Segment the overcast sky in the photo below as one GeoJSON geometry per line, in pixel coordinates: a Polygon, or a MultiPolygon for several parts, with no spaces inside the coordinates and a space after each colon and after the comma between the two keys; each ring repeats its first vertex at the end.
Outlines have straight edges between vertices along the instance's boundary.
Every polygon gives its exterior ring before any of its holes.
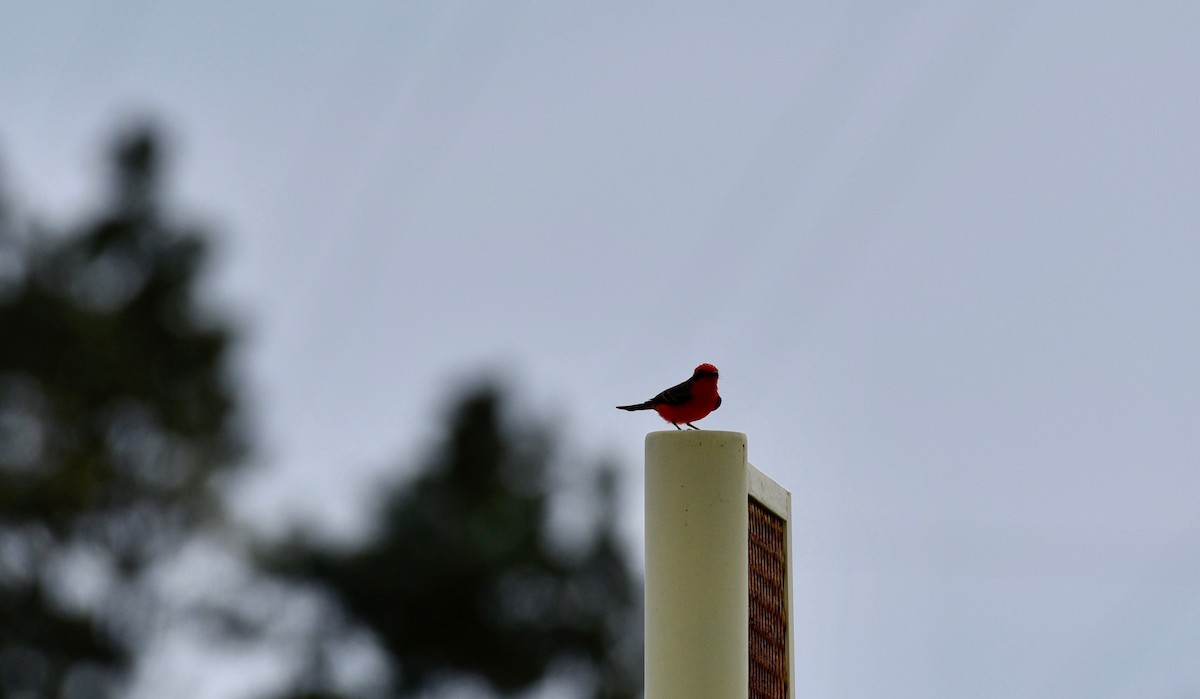
{"type": "Polygon", "coordinates": [[[827,698],[1200,697],[1200,3],[1146,1],[653,3],[82,2],[0,3],[0,173],[6,193],[31,211],[70,221],[97,200],[112,133],[130,116],[155,116],[172,137],[172,201],[215,233],[220,253],[213,288],[247,331],[241,361],[261,468],[238,505],[264,525],[304,516],[328,531],[353,531],[372,485],[421,454],[460,379],[493,371],[506,378],[526,412],[557,424],[571,459],[615,458],[626,473],[627,533],[640,552],[642,435],[666,425],[651,414],[614,411],[683,379],[701,361],[719,366],[724,406],[700,426],[747,432],[752,461],[794,493],[797,696],[827,698]]]}

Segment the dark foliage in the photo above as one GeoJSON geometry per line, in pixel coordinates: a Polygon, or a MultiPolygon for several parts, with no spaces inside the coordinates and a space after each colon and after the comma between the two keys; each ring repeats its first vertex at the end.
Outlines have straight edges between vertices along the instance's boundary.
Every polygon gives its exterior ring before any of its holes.
{"type": "Polygon", "coordinates": [[[195,302],[195,282],[205,255],[201,238],[161,216],[159,145],[151,130],[137,129],[118,141],[114,154],[113,191],[103,213],[74,231],[31,233],[28,227],[0,212],[0,415],[0,695],[101,696],[113,686],[112,678],[130,663],[139,632],[153,614],[153,603],[138,577],[216,509],[212,478],[236,466],[240,443],[233,418],[234,401],[224,372],[230,331],[206,318],[195,302]],[[87,560],[90,591],[82,592],[71,567],[87,560]]]}
{"type": "Polygon", "coordinates": [[[570,553],[553,544],[547,516],[550,449],[541,431],[506,428],[502,416],[500,392],[487,386],[466,394],[452,415],[445,443],[433,453],[418,478],[390,493],[374,539],[350,553],[331,552],[309,545],[293,546],[282,560],[291,574],[324,582],[354,621],[367,627],[379,639],[395,666],[398,694],[407,697],[454,676],[472,676],[505,695],[527,688],[552,671],[566,668],[586,678],[593,696],[608,699],[637,696],[640,688],[640,622],[637,587],[614,538],[612,475],[603,471],[593,495],[600,503],[600,522],[592,536],[570,553]]]}
{"type": "Polygon", "coordinates": [[[118,695],[128,671],[152,641],[170,636],[173,623],[211,630],[211,642],[230,648],[279,643],[297,649],[292,629],[280,631],[276,616],[315,586],[326,591],[325,613],[316,614],[308,664],[292,686],[292,699],[348,699],[326,651],[331,636],[368,632],[391,664],[398,696],[409,696],[455,678],[470,677],[503,694],[517,693],[551,674],[570,676],[595,699],[625,699],[639,695],[641,630],[637,586],[614,536],[614,474],[603,469],[588,476],[598,522],[568,548],[551,533],[552,455],[545,429],[507,424],[500,391],[486,385],[466,394],[451,415],[446,435],[414,480],[391,491],[372,540],[349,552],[302,541],[269,555],[270,571],[254,571],[241,591],[217,589],[182,612],[151,574],[188,542],[211,535],[221,511],[215,484],[238,468],[243,450],[227,363],[232,333],[198,304],[197,283],[205,258],[203,239],[164,212],[159,141],[149,129],[135,129],[119,140],[113,153],[112,189],[102,211],[71,230],[40,230],[0,209],[0,697],[108,697],[118,695]]]}

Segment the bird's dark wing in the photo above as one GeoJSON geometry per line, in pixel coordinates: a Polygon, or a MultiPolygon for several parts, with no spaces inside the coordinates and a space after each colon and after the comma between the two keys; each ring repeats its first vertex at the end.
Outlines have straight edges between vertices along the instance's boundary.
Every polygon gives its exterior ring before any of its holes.
{"type": "Polygon", "coordinates": [[[690,379],[663,391],[654,397],[650,402],[657,405],[662,404],[675,406],[685,403],[692,399],[692,385],[690,379]]]}
{"type": "Polygon", "coordinates": [[[713,408],[714,411],[718,409],[721,406],[722,402],[722,398],[718,395],[716,402],[713,408]]]}

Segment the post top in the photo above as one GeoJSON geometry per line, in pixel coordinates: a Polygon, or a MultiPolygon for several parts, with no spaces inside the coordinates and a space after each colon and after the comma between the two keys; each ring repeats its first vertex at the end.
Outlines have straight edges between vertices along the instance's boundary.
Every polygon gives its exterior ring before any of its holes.
{"type": "Polygon", "coordinates": [[[693,430],[689,429],[683,430],[670,429],[649,432],[646,436],[647,441],[652,440],[667,440],[704,441],[705,436],[720,440],[728,440],[733,439],[746,441],[747,437],[745,433],[735,431],[717,430],[693,430]]]}
{"type": "Polygon", "coordinates": [[[647,433],[645,440],[646,449],[697,449],[704,450],[708,449],[739,448],[745,453],[747,446],[747,435],[741,432],[717,430],[663,430],[647,433]]]}

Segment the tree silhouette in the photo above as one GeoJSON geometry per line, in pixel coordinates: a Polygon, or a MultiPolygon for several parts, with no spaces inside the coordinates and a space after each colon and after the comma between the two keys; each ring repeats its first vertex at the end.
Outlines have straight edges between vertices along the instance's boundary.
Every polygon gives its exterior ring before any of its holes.
{"type": "Polygon", "coordinates": [[[161,212],[159,140],[144,126],[119,137],[113,152],[113,189],[102,213],[76,229],[63,232],[34,230],[0,210],[0,409],[0,696],[102,696],[112,692],[119,672],[129,667],[138,638],[154,616],[155,605],[142,574],[217,510],[213,478],[236,467],[241,449],[226,366],[230,331],[205,314],[196,301],[195,285],[206,251],[199,234],[171,220],[161,212]]]}
{"type": "Polygon", "coordinates": [[[130,668],[177,624],[203,628],[205,641],[231,648],[274,646],[299,657],[300,673],[286,690],[293,699],[337,696],[348,691],[334,679],[328,635],[369,637],[389,663],[396,696],[413,696],[465,676],[499,694],[514,695],[548,677],[566,677],[594,699],[625,699],[638,696],[640,685],[640,595],[615,534],[615,471],[603,468],[576,475],[597,509],[592,527],[568,542],[551,529],[550,508],[558,489],[548,429],[507,419],[501,390],[486,384],[465,392],[450,415],[444,440],[433,449],[415,478],[390,490],[371,539],[351,550],[330,549],[307,539],[276,546],[260,569],[211,524],[224,524],[216,485],[240,467],[244,450],[228,363],[232,332],[203,308],[196,289],[206,250],[200,233],[174,219],[163,204],[160,139],[145,127],[130,129],[114,144],[112,188],[101,210],[76,227],[56,231],[32,226],[0,207],[0,697],[112,697],[126,688],[130,668]],[[201,598],[173,599],[174,592],[154,579],[186,544],[202,539],[247,567],[246,581],[237,589],[205,589],[201,598]],[[311,639],[278,619],[295,599],[311,600],[313,587],[325,590],[326,605],[314,604],[311,639]]]}
{"type": "Polygon", "coordinates": [[[297,576],[323,582],[353,621],[368,627],[393,662],[399,696],[413,696],[451,678],[466,677],[481,681],[501,695],[528,688],[553,671],[566,668],[583,677],[593,697],[611,699],[638,696],[641,680],[639,594],[614,534],[613,473],[602,469],[592,493],[599,506],[599,521],[589,537],[569,552],[554,544],[548,518],[550,447],[544,430],[506,425],[502,412],[503,395],[493,386],[480,386],[465,394],[452,414],[444,443],[431,454],[417,478],[391,491],[372,540],[351,552],[328,551],[307,543],[294,543],[277,558],[277,565],[297,576]]]}

